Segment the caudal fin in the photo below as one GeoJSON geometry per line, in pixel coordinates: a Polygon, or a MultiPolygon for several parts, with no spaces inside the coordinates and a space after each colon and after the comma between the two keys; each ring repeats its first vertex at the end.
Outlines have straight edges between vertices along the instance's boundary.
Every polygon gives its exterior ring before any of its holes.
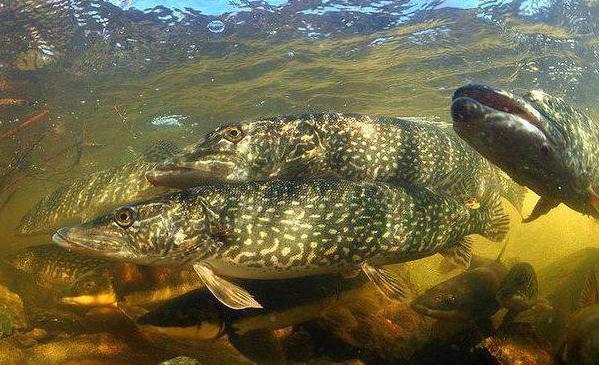
{"type": "Polygon", "coordinates": [[[492,241],[500,242],[505,239],[509,230],[510,220],[509,216],[505,211],[501,204],[501,201],[499,197],[492,197],[480,207],[475,215],[475,217],[479,222],[481,229],[478,233],[492,241]]]}

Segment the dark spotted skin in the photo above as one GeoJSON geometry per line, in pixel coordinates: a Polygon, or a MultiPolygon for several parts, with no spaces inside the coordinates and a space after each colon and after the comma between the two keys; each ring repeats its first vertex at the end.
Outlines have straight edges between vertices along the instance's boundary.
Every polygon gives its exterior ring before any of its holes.
{"type": "Polygon", "coordinates": [[[165,191],[154,188],[144,177],[143,173],[154,165],[156,161],[173,155],[178,149],[172,144],[164,142],[152,146],[139,158],[123,165],[107,169],[73,180],[39,200],[22,218],[17,231],[19,235],[32,235],[51,232],[62,225],[80,223],[117,206],[152,196],[165,191]]]}
{"type": "Polygon", "coordinates": [[[46,244],[38,246],[24,248],[8,259],[8,263],[14,268],[31,276],[35,283],[42,287],[54,290],[63,295],[79,295],[112,291],[112,285],[110,273],[114,266],[112,262],[98,258],[77,254],[52,244],[46,244]]]}
{"type": "Polygon", "coordinates": [[[408,182],[421,184],[460,199],[481,201],[493,194],[502,195],[519,209],[525,190],[514,183],[457,136],[448,125],[423,120],[375,117],[355,114],[319,113],[251,121],[224,126],[209,134],[201,141],[185,149],[183,153],[159,165],[146,176],[156,185],[184,187],[217,182],[233,182],[318,176],[334,176],[355,181],[378,181],[390,183],[408,182]]]}
{"type": "Polygon", "coordinates": [[[309,180],[280,180],[196,187],[124,208],[134,211],[135,221],[125,228],[116,223],[114,215],[101,217],[87,224],[59,230],[56,236],[58,243],[121,260],[128,260],[143,264],[179,264],[189,261],[210,263],[216,273],[227,276],[254,279],[275,279],[355,270],[363,263],[382,265],[408,261],[432,255],[455,245],[468,234],[489,234],[495,211],[483,208],[470,210],[456,200],[435,194],[421,187],[352,182],[333,179],[313,179],[309,180]]]}
{"type": "Polygon", "coordinates": [[[452,114],[454,121],[454,128],[460,136],[484,156],[501,168],[518,183],[528,187],[545,200],[545,213],[560,203],[564,203],[574,210],[599,218],[599,135],[599,125],[591,118],[562,99],[545,93],[539,90],[533,90],[520,97],[503,90],[495,89],[485,85],[466,85],[455,92],[452,107],[452,114]]]}

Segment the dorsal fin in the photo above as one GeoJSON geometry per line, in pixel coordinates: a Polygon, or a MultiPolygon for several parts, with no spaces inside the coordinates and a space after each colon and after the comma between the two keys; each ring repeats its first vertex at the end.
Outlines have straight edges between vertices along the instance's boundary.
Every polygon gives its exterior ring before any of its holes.
{"type": "Polygon", "coordinates": [[[599,304],[599,290],[596,270],[592,269],[589,273],[587,277],[579,299],[578,304],[579,309],[594,305],[599,304]]]}

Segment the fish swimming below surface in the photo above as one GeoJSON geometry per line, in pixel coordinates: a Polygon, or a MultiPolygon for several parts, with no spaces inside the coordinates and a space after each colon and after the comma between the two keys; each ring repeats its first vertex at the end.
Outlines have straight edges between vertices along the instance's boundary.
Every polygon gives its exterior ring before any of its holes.
{"type": "Polygon", "coordinates": [[[41,287],[49,289],[56,294],[60,303],[78,305],[111,305],[116,302],[117,296],[111,273],[114,263],[103,259],[77,254],[52,244],[24,248],[8,259],[8,264],[19,271],[30,275],[34,282],[41,287]]]}
{"type": "Polygon", "coordinates": [[[483,155],[502,169],[517,182],[530,188],[541,197],[527,221],[531,221],[545,214],[558,205],[562,203],[579,212],[599,218],[599,126],[596,122],[563,100],[538,90],[531,91],[521,98],[508,92],[481,85],[467,85],[457,90],[454,94],[451,108],[456,132],[466,141],[483,155]]]}
{"type": "Polygon", "coordinates": [[[368,281],[362,277],[343,279],[337,276],[328,275],[282,280],[260,281],[248,280],[237,283],[260,297],[264,308],[260,309],[251,308],[242,310],[233,310],[221,304],[210,292],[207,288],[198,289],[168,301],[138,318],[137,322],[142,328],[162,333],[170,337],[182,337],[196,340],[213,340],[226,334],[233,345],[243,354],[257,363],[272,363],[274,359],[283,360],[281,345],[274,334],[274,330],[303,323],[321,317],[326,310],[358,297],[368,281]]]}
{"type": "Polygon", "coordinates": [[[521,206],[526,189],[516,184],[459,138],[452,131],[450,125],[418,119],[373,117],[355,114],[321,113],[274,118],[243,122],[224,126],[209,134],[197,144],[189,146],[180,154],[157,165],[155,169],[147,173],[147,178],[156,185],[183,188],[204,184],[224,182],[242,182],[260,180],[334,176],[355,181],[378,181],[392,183],[404,181],[433,188],[443,185],[447,194],[474,205],[492,194],[503,196],[519,210],[521,206]]]}
{"type": "Polygon", "coordinates": [[[500,262],[501,253],[495,261],[475,256],[470,269],[434,286],[413,301],[412,305],[413,309],[422,314],[440,320],[465,324],[475,324],[488,331],[493,329],[489,318],[501,308],[509,309],[503,320],[504,325],[511,322],[519,313],[532,307],[536,301],[538,294],[538,283],[535,271],[529,263],[518,263],[509,270],[500,262]]]}
{"type": "Polygon", "coordinates": [[[227,306],[237,309],[262,306],[246,290],[226,280],[222,276],[250,279],[281,279],[331,273],[355,275],[361,271],[389,298],[401,300],[406,298],[405,282],[381,266],[409,261],[439,253],[456,264],[466,267],[470,264],[471,246],[470,234],[479,234],[493,240],[503,240],[510,225],[498,198],[486,208],[470,209],[454,199],[433,193],[428,189],[410,185],[402,186],[332,179],[312,179],[308,180],[285,180],[201,186],[119,208],[112,213],[83,224],[59,229],[52,239],[63,247],[117,260],[149,265],[181,265],[190,263],[212,293],[227,306]]]}
{"type": "Polygon", "coordinates": [[[160,142],[150,147],[140,158],[124,165],[100,171],[78,179],[57,189],[47,196],[38,201],[22,219],[17,229],[17,233],[21,235],[33,235],[51,232],[63,225],[80,223],[120,205],[146,198],[165,191],[155,187],[144,178],[144,173],[157,162],[176,153],[179,148],[168,142],[160,142]]]}
{"type": "Polygon", "coordinates": [[[111,306],[121,303],[138,306],[163,301],[199,287],[201,284],[194,273],[166,268],[146,267],[124,262],[116,262],[70,251],[53,244],[25,247],[7,259],[8,265],[22,275],[17,275],[18,282],[29,277],[35,285],[49,290],[59,304],[78,306],[111,306]]]}
{"type": "Polygon", "coordinates": [[[570,320],[565,334],[558,345],[557,358],[559,364],[572,365],[590,365],[599,363],[599,283],[595,268],[589,274],[586,280],[585,286],[580,296],[578,303],[578,311],[574,314],[570,320]]]}

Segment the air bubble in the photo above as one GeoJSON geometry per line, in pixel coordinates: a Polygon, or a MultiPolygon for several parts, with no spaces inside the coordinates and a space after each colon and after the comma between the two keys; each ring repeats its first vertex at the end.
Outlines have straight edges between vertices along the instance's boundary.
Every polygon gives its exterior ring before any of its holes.
{"type": "Polygon", "coordinates": [[[218,20],[214,20],[209,23],[207,27],[209,31],[215,33],[219,33],[223,32],[225,28],[225,24],[222,21],[218,20]]]}

